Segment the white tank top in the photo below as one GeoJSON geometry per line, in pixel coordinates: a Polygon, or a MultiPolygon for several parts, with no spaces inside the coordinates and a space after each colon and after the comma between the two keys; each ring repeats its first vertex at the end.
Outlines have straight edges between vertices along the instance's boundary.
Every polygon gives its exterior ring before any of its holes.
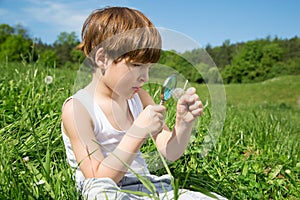
{"type": "MultiPolygon", "coordinates": [[[[85,90],[81,89],[74,95],[68,98],[65,102],[72,98],[78,99],[84,106],[87,110],[93,122],[94,126],[94,133],[97,140],[102,148],[101,149],[105,158],[108,153],[114,150],[124,136],[125,131],[120,131],[113,128],[98,104],[97,105],[92,96],[85,90]]],[[[69,139],[62,129],[62,134],[65,147],[66,151],[67,161],[70,165],[75,171],[75,178],[78,186],[80,189],[82,185],[85,178],[80,169],[77,162],[69,139]]],[[[141,175],[146,175],[150,174],[145,161],[142,157],[140,150],[132,163],[130,167],[137,173],[141,175]]],[[[142,103],[137,93],[132,98],[128,100],[129,108],[132,114],[134,119],[136,119],[143,109],[142,103]]],[[[125,175],[130,177],[135,176],[129,169],[125,175]]]]}

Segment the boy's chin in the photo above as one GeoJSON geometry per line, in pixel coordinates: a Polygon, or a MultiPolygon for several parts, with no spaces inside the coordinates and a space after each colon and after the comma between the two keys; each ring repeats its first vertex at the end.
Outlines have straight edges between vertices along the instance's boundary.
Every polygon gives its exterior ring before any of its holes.
{"type": "Polygon", "coordinates": [[[137,92],[133,92],[129,97],[128,99],[132,99],[137,92]]]}

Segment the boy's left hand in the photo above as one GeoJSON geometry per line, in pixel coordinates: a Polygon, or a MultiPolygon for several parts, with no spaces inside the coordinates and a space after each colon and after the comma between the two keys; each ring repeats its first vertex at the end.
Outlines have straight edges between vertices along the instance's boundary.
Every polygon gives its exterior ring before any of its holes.
{"type": "Polygon", "coordinates": [[[192,122],[198,117],[202,115],[203,111],[203,105],[199,97],[196,93],[196,89],[192,87],[190,89],[189,87],[182,97],[178,100],[177,107],[177,115],[176,120],[179,122],[191,123],[192,122]]]}

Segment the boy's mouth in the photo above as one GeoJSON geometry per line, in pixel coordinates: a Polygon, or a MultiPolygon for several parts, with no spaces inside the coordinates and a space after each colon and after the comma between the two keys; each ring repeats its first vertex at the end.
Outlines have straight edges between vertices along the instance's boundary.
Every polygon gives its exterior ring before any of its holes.
{"type": "Polygon", "coordinates": [[[139,87],[133,87],[134,92],[139,92],[141,88],[141,86],[139,87]]]}

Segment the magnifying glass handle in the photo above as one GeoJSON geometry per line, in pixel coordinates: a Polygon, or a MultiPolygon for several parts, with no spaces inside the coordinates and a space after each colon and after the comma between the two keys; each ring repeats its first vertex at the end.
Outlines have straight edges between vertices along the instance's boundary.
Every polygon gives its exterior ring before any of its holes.
{"type": "Polygon", "coordinates": [[[164,102],[166,102],[162,99],[161,98],[159,105],[164,105],[164,102]]]}

